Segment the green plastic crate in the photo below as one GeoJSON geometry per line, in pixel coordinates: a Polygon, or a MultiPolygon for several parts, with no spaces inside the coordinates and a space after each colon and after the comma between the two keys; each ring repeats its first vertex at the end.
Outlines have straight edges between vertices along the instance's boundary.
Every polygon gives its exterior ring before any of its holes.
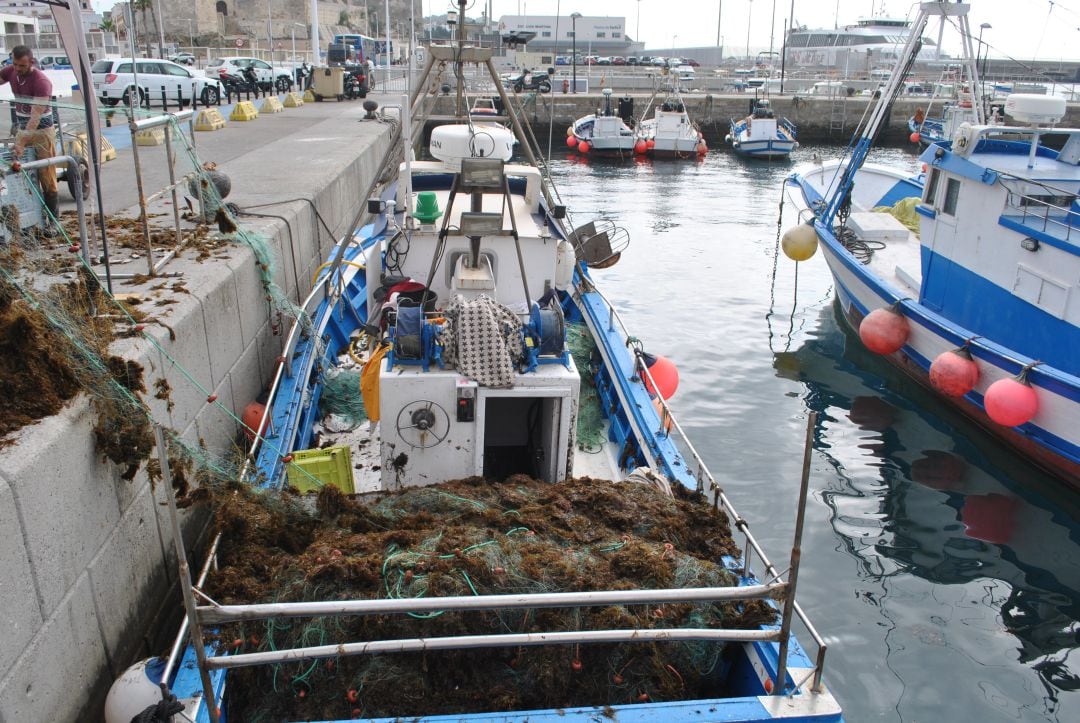
{"type": "Polygon", "coordinates": [[[355,490],[350,448],[346,446],[337,446],[321,449],[306,450],[293,453],[293,459],[287,466],[288,483],[302,493],[317,491],[321,486],[332,485],[338,488],[345,494],[354,494],[355,490]]]}

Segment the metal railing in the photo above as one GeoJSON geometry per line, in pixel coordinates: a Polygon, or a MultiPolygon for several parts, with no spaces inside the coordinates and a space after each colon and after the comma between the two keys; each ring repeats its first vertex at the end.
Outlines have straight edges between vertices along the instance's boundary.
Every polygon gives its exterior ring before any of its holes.
{"type": "Polygon", "coordinates": [[[1008,189],[1005,206],[1006,215],[1019,217],[1020,223],[1033,229],[1067,241],[1072,241],[1073,232],[1080,234],[1080,208],[1076,207],[1078,194],[1025,179],[1016,178],[1016,180],[1037,186],[1047,191],[1046,195],[1036,195],[1008,189]],[[1065,206],[1058,203],[1064,199],[1068,199],[1069,205],[1065,206]]]}

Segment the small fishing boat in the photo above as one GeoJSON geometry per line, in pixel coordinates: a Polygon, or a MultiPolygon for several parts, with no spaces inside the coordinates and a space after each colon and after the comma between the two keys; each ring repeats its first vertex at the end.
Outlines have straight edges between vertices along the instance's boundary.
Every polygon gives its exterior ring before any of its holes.
{"type": "Polygon", "coordinates": [[[729,132],[726,138],[736,153],[748,157],[772,159],[788,158],[798,146],[796,139],[796,127],[785,118],[777,118],[768,99],[760,98],[751,102],[751,113],[742,119],[731,119],[729,132]]]}
{"type": "Polygon", "coordinates": [[[696,124],[691,120],[684,101],[678,90],[677,81],[672,80],[664,99],[653,107],[654,115],[640,122],[636,136],[645,143],[646,155],[657,158],[691,158],[704,156],[708,149],[702,133],[696,124]]]}
{"type": "MultiPolygon", "coordinates": [[[[629,237],[609,220],[572,224],[495,75],[489,49],[466,46],[463,27],[456,45],[434,45],[382,165],[391,178],[373,181],[367,202],[322,269],[288,339],[261,420],[252,419],[249,478],[261,495],[238,491],[221,502],[267,499],[265,512],[241,515],[221,527],[254,533],[260,548],[230,559],[242,566],[259,556],[260,575],[270,578],[262,553],[280,549],[286,535],[273,526],[295,494],[281,488],[319,490],[312,506],[337,533],[325,546],[290,550],[282,560],[307,564],[288,585],[249,605],[214,599],[213,551],[231,549],[225,531],[212,543],[208,562],[194,584],[181,573],[187,616],[170,654],[135,665],[110,690],[111,722],[124,722],[157,703],[179,706],[190,721],[256,720],[246,704],[272,720],[581,721],[612,720],[842,721],[841,709],[822,681],[825,644],[794,599],[803,514],[798,515],[790,572],[781,572],[767,558],[678,425],[665,401],[677,389],[678,373],[671,361],[647,354],[598,287],[594,272],[618,259],[629,237]],[[444,72],[462,80],[467,63],[487,67],[498,87],[515,133],[464,120],[432,128],[429,161],[413,161],[413,140],[444,72]],[[646,497],[673,515],[677,508],[709,521],[697,540],[669,529],[634,504],[646,497]],[[334,386],[351,402],[363,398],[368,424],[340,424],[318,410],[334,386]],[[732,545],[712,559],[687,559],[684,551],[717,539],[725,517],[737,528],[747,555],[732,545]],[[714,615],[717,600],[737,600],[729,611],[763,610],[764,618],[730,630],[714,615]],[[597,587],[590,572],[597,559],[620,565],[622,584],[597,587]],[[513,702],[545,681],[558,683],[542,705],[518,710],[513,702]],[[436,507],[452,513],[426,542],[413,536],[416,525],[431,525],[436,507]],[[818,646],[812,660],[790,633],[796,619],[818,646]],[[536,518],[534,491],[558,501],[550,518],[536,518]],[[476,518],[474,543],[458,538],[462,518],[476,518]],[[624,527],[622,535],[590,537],[610,521],[624,527]],[[468,617],[487,614],[489,628],[467,628],[468,617]],[[359,539],[373,541],[366,561],[354,552],[359,539]],[[376,635],[374,626],[393,621],[397,635],[376,635]],[[550,553],[530,569],[521,560],[544,550],[550,553]],[[750,550],[764,573],[759,581],[748,564],[750,550]],[[378,707],[370,701],[375,687],[389,693],[378,707]],[[600,628],[580,623],[597,609],[600,628]],[[512,162],[515,134],[525,162],[512,162]],[[580,430],[594,409],[590,441],[580,430]],[[572,581],[562,590],[548,587],[561,576],[572,581]],[[334,384],[350,368],[360,378],[334,384]],[[421,506],[406,517],[403,499],[421,506]],[[558,497],[569,488],[581,499],[558,497]]],[[[805,465],[799,504],[805,504],[809,468],[805,465]]],[[[176,535],[179,559],[185,560],[182,535],[176,535]]],[[[299,530],[310,541],[313,521],[299,530]]]]}
{"type": "Polygon", "coordinates": [[[612,89],[604,88],[602,106],[596,112],[577,119],[568,130],[567,145],[582,154],[615,156],[624,157],[645,151],[645,143],[639,139],[623,117],[616,113],[612,99],[612,89]]]}
{"type": "MultiPolygon", "coordinates": [[[[921,156],[923,170],[863,163],[902,81],[901,73],[894,75],[859,131],[849,157],[799,169],[786,180],[786,198],[798,208],[802,224],[785,234],[784,247],[790,257],[805,261],[819,245],[834,277],[843,314],[867,345],[934,391],[1022,455],[1080,488],[1080,304],[1080,250],[1073,230],[1080,221],[1080,130],[1051,127],[1064,116],[1064,100],[1045,96],[1013,94],[1004,109],[1019,125],[961,124],[947,145],[932,145],[921,156]],[[1041,142],[1056,134],[1062,150],[1053,150],[1041,142]],[[872,211],[881,207],[893,208],[893,215],[872,211]]],[[[945,15],[958,23],[970,46],[966,4],[923,3],[912,37],[919,37],[930,16],[945,15]]],[[[978,79],[969,56],[969,78],[978,79]]]]}
{"type": "Polygon", "coordinates": [[[962,124],[981,124],[987,120],[983,104],[977,100],[963,77],[956,77],[955,71],[948,71],[934,87],[933,93],[926,109],[919,107],[907,122],[911,141],[924,147],[936,143],[943,143],[951,140],[962,124]],[[934,102],[939,99],[944,101],[939,115],[932,115],[934,102]]]}

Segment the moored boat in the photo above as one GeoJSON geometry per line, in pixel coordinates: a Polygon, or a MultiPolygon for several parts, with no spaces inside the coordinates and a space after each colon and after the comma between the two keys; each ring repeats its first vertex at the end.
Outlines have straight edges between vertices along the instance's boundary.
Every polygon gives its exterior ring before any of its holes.
{"type": "Polygon", "coordinates": [[[637,138],[645,142],[646,152],[649,156],[659,158],[691,158],[704,156],[708,149],[702,133],[690,117],[676,84],[673,80],[671,87],[661,102],[654,106],[654,115],[641,121],[637,130],[637,138]]]}
{"type": "MultiPolygon", "coordinates": [[[[1012,95],[1004,110],[1023,126],[960,125],[948,147],[930,146],[921,157],[926,173],[863,163],[901,81],[900,73],[893,76],[860,132],[849,158],[798,170],[786,182],[786,195],[806,222],[785,236],[785,245],[793,258],[806,259],[817,240],[836,281],[837,294],[846,319],[873,349],[938,393],[1020,454],[1080,487],[1080,307],[1075,302],[1080,274],[1080,248],[1072,231],[1080,217],[1076,200],[1080,187],[1080,130],[1052,128],[1064,112],[1064,102],[1049,97],[1012,95]],[[1064,142],[1060,152],[1041,144],[1053,132],[1064,142]],[[891,215],[871,211],[878,207],[894,207],[910,228],[891,215]]],[[[912,35],[918,37],[930,16],[945,15],[953,18],[968,37],[967,4],[923,3],[912,35]]],[[[973,62],[968,58],[970,78],[977,79],[973,62]]]]}
{"type": "MultiPolygon", "coordinates": [[[[445,71],[462,79],[462,63],[491,67],[491,49],[465,46],[463,28],[457,46],[434,45],[386,158],[391,180],[376,190],[331,255],[289,336],[262,420],[252,424],[251,476],[279,511],[289,502],[282,487],[321,489],[313,507],[336,524],[334,544],[287,553],[312,565],[252,605],[213,600],[215,579],[182,580],[188,620],[168,658],[134,667],[109,696],[164,696],[163,682],[190,719],[217,721],[232,702],[255,699],[276,720],[373,719],[547,721],[613,718],[689,721],[708,716],[731,721],[841,721],[841,709],[821,680],[825,645],[794,600],[798,554],[789,577],[771,565],[663,401],[678,387],[672,362],[646,354],[598,287],[592,272],[616,262],[629,243],[625,231],[600,219],[572,225],[501,88],[513,132],[461,121],[431,130],[431,161],[413,161],[413,135],[426,119],[420,112],[445,71]],[[712,560],[683,557],[696,541],[680,538],[632,504],[644,491],[665,510],[677,507],[715,522],[697,545],[707,550],[723,519],[732,520],[763,573],[761,583],[733,546],[712,560]],[[325,419],[318,404],[348,367],[360,377],[341,386],[377,424],[345,425],[325,419]],[[603,505],[561,498],[550,519],[519,525],[535,507],[525,487],[553,499],[570,487],[603,505]],[[535,689],[538,678],[562,681],[566,699],[543,699],[546,708],[517,709],[515,691],[535,689]],[[735,600],[735,609],[765,606],[765,620],[728,630],[714,603],[735,600]],[[585,559],[617,562],[636,584],[597,586],[585,559]],[[455,514],[428,542],[409,538],[419,520],[431,525],[434,499],[448,502],[455,514]],[[619,507],[620,536],[589,539],[595,521],[619,507]],[[813,661],[789,632],[797,617],[818,646],[813,661]],[[463,625],[466,612],[491,612],[491,626],[480,632],[463,625]],[[477,541],[463,545],[455,524],[474,515],[477,541]],[[396,637],[376,635],[374,626],[391,619],[405,620],[396,637]],[[552,649],[553,663],[530,667],[527,651],[552,649]],[[591,403],[597,416],[588,442],[578,429],[591,403]],[[552,553],[529,571],[520,561],[544,546],[552,553]],[[582,626],[583,609],[600,609],[603,626],[582,626]],[[335,487],[358,496],[329,511],[335,487]],[[457,674],[468,693],[431,684],[457,674]],[[399,695],[368,708],[374,687],[399,695]],[[406,518],[401,500],[411,493],[421,506],[406,518]],[[371,553],[361,560],[353,543],[367,538],[371,553]],[[526,161],[512,162],[515,134],[526,161]],[[262,631],[248,636],[235,633],[246,622],[262,631]],[[572,582],[553,591],[548,586],[563,574],[572,582]],[[570,337],[586,340],[582,350],[570,349],[570,337]],[[245,672],[265,665],[264,679],[245,672]],[[385,501],[387,514],[370,516],[385,501]]],[[[233,519],[271,549],[284,537],[268,512],[233,519]]],[[[109,721],[131,721],[130,707],[109,721]]],[[[257,575],[273,578],[263,558],[257,575]]]]}
{"type": "Polygon", "coordinates": [[[777,118],[767,98],[753,100],[750,114],[743,118],[731,120],[729,133],[726,138],[737,154],[750,157],[772,159],[786,158],[799,146],[796,140],[797,128],[785,118],[777,118]]]}
{"type": "Polygon", "coordinates": [[[604,88],[602,106],[596,112],[576,119],[568,131],[568,146],[583,154],[625,157],[645,151],[645,143],[637,138],[634,129],[614,110],[612,98],[612,89],[604,88]]]}

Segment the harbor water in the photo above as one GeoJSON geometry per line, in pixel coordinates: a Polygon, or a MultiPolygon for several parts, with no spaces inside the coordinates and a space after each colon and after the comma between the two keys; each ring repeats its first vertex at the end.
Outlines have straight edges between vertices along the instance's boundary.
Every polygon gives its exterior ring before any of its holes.
{"type": "MultiPolygon", "coordinates": [[[[782,179],[798,164],[839,155],[842,147],[802,147],[790,163],[748,162],[720,149],[700,161],[589,161],[555,150],[551,171],[575,223],[608,218],[629,230],[632,244],[615,267],[595,272],[599,284],[647,351],[671,358],[680,370],[681,384],[670,404],[693,443],[780,570],[790,556],[807,413],[817,411],[798,599],[829,645],[825,677],[850,721],[1080,721],[1080,648],[1080,505],[1059,483],[998,448],[989,438],[862,347],[857,337],[847,333],[833,302],[832,280],[821,254],[797,266],[778,252],[778,232],[797,222],[789,206],[779,226],[782,179]]],[[[886,148],[869,159],[918,165],[913,151],[886,148]]],[[[813,655],[807,633],[797,633],[813,655]]]]}

